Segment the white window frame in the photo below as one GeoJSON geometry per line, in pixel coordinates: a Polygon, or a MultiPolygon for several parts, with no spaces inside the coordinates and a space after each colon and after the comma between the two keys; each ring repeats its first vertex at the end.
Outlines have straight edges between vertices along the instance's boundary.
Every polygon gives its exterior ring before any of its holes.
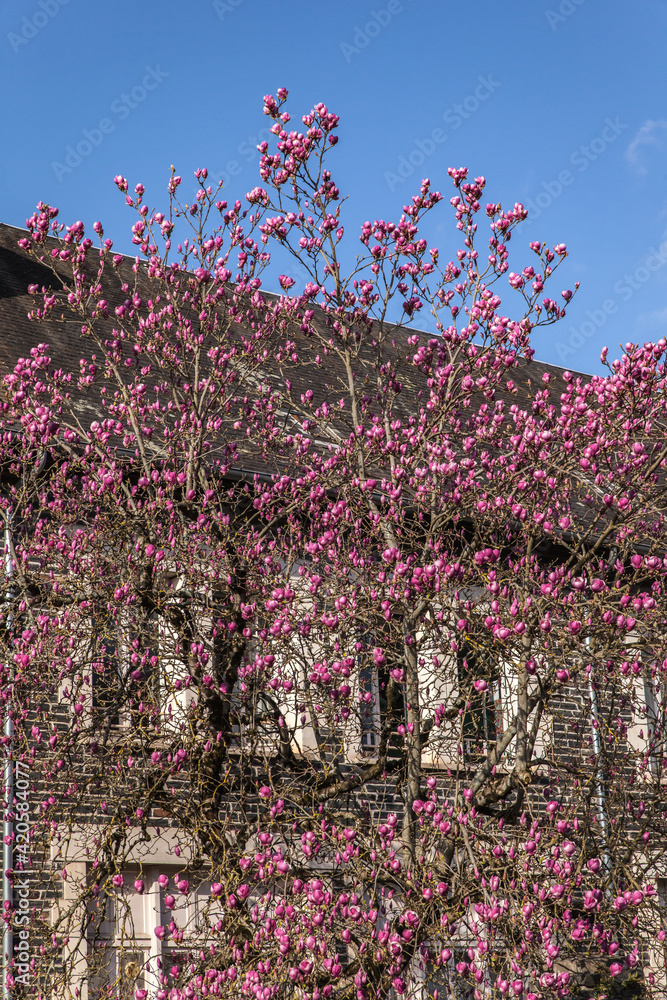
{"type": "MultiPolygon", "coordinates": [[[[151,866],[142,868],[130,866],[122,871],[125,881],[126,894],[121,891],[114,895],[100,895],[98,904],[92,903],[86,909],[91,912],[104,905],[106,912],[94,937],[90,931],[88,935],[88,956],[94,951],[101,952],[101,945],[106,945],[108,958],[110,982],[118,981],[120,971],[119,966],[124,954],[141,952],[142,960],[140,973],[141,979],[131,989],[147,988],[151,991],[158,988],[159,974],[157,963],[162,957],[162,946],[155,934],[155,928],[163,922],[160,887],[157,881],[158,869],[151,866]],[[141,874],[146,886],[143,894],[136,893],[132,883],[141,874]],[[127,903],[117,902],[117,897],[127,897],[127,903]],[[128,917],[131,922],[128,927],[128,917]]],[[[90,956],[87,960],[87,979],[91,978],[90,956]]]]}
{"type": "MultiPolygon", "coordinates": [[[[161,942],[155,935],[155,927],[168,922],[162,902],[162,895],[157,879],[159,873],[170,871],[173,875],[187,869],[193,859],[192,851],[187,844],[181,845],[179,829],[148,827],[149,840],[135,843],[126,861],[125,880],[131,891],[135,873],[141,871],[146,887],[143,896],[138,896],[142,901],[146,932],[142,940],[151,945],[147,948],[150,967],[144,974],[144,985],[151,995],[160,987],[158,961],[162,961],[169,944],[161,942]],[[173,850],[178,844],[180,852],[178,857],[173,850]]],[[[60,841],[52,842],[51,857],[53,869],[65,871],[62,901],[56,900],[50,909],[54,924],[62,912],[70,908],[79,896],[79,887],[86,883],[92,870],[95,850],[95,835],[99,832],[97,827],[78,826],[69,831],[62,830],[60,841]]],[[[85,928],[87,905],[78,904],[71,923],[72,929],[63,956],[71,962],[74,975],[65,993],[59,992],[57,1000],[89,1000],[88,978],[89,970],[88,952],[89,942],[87,934],[75,933],[74,928],[85,928]]],[[[188,942],[184,939],[183,950],[188,949],[188,942]]]]}
{"type": "MultiPolygon", "coordinates": [[[[105,711],[103,706],[95,706],[95,680],[96,674],[92,664],[99,661],[101,653],[99,648],[93,652],[91,661],[84,663],[79,659],[79,678],[82,682],[83,695],[78,698],[83,707],[83,720],[89,722],[96,722],[101,732],[105,727],[105,711]]],[[[165,696],[167,687],[163,673],[163,665],[161,661],[160,642],[161,632],[159,632],[156,644],[158,664],[153,666],[152,670],[156,671],[160,719],[163,723],[167,721],[167,704],[173,702],[180,711],[182,707],[172,698],[165,696]]],[[[115,658],[119,661],[121,671],[125,672],[134,651],[121,621],[118,627],[115,658]]],[[[119,707],[117,721],[110,723],[110,733],[120,733],[125,735],[136,726],[133,713],[119,707]]],[[[59,697],[65,700],[69,698],[72,685],[78,678],[73,678],[61,683],[59,687],[59,697]]],[[[73,660],[78,660],[76,641],[72,650],[73,660]]],[[[99,646],[104,640],[95,636],[95,642],[99,646]]],[[[92,633],[86,632],[85,639],[89,639],[92,633]]],[[[157,628],[161,628],[160,621],[157,628]]]]}
{"type": "Polygon", "coordinates": [[[663,765],[662,760],[667,757],[667,680],[647,655],[642,655],[639,636],[635,634],[628,637],[628,644],[632,643],[632,655],[643,664],[642,673],[635,677],[633,687],[632,721],[627,730],[627,742],[637,755],[637,777],[643,782],[654,782],[667,783],[667,765],[663,765]],[[653,752],[648,753],[656,731],[662,732],[663,738],[653,752]],[[648,766],[639,763],[648,757],[648,766]]]}

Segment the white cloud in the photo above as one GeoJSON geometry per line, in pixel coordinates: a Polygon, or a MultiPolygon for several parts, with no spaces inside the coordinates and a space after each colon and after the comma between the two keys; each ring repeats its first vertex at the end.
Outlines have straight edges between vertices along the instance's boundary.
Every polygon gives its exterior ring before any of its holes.
{"type": "Polygon", "coordinates": [[[647,169],[643,162],[642,150],[645,146],[661,146],[667,137],[667,121],[649,119],[643,123],[625,151],[625,155],[628,162],[640,175],[647,174],[647,169]]]}

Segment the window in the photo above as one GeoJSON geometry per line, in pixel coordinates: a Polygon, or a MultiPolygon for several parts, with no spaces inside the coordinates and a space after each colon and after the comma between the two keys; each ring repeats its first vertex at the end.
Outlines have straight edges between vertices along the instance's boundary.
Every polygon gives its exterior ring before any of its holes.
{"type": "Polygon", "coordinates": [[[93,660],[91,681],[93,720],[100,723],[106,722],[116,726],[119,722],[119,702],[122,681],[118,648],[118,637],[114,629],[107,622],[99,636],[97,649],[93,660]]]}
{"type": "Polygon", "coordinates": [[[123,873],[124,884],[108,893],[102,892],[88,905],[88,1000],[101,1000],[111,993],[120,997],[132,997],[138,989],[154,990],[171,986],[189,962],[191,947],[200,947],[222,914],[217,902],[211,898],[211,884],[207,882],[195,883],[183,894],[177,886],[182,874],[172,871],[168,882],[164,880],[165,866],[127,868],[123,873]],[[164,940],[156,935],[155,930],[174,919],[179,928],[178,937],[167,936],[164,940]],[[144,882],[144,893],[138,893],[133,885],[138,877],[144,882]]]}
{"type": "MultiPolygon", "coordinates": [[[[497,659],[493,652],[465,643],[455,654],[443,653],[424,645],[419,651],[419,693],[421,714],[422,762],[426,766],[452,768],[463,762],[473,766],[480,763],[515,719],[517,692],[517,672],[513,664],[497,659]],[[441,709],[445,712],[455,710],[444,723],[439,713],[441,709]],[[462,712],[455,711],[463,702],[462,712]]],[[[388,723],[390,730],[388,756],[398,757],[402,743],[401,726],[405,721],[405,689],[403,683],[391,684],[392,669],[403,664],[384,650],[386,660],[377,665],[367,644],[358,667],[358,745],[366,755],[378,751],[383,724],[388,723]]],[[[534,756],[544,756],[549,741],[548,720],[542,717],[535,742],[534,756]]],[[[502,753],[505,766],[513,764],[515,749],[513,741],[502,753]]],[[[535,710],[528,721],[531,728],[536,716],[535,710]]]]}
{"type": "Polygon", "coordinates": [[[113,895],[102,892],[88,905],[89,925],[88,933],[89,949],[89,968],[88,972],[89,1000],[96,1000],[108,994],[109,987],[114,987],[120,996],[132,996],[135,990],[147,988],[151,969],[150,961],[154,938],[153,931],[159,922],[156,918],[156,893],[150,890],[142,895],[135,891],[133,884],[139,874],[138,870],[124,873],[125,884],[113,895]]]}
{"type": "Polygon", "coordinates": [[[465,951],[454,952],[447,965],[436,966],[430,962],[424,964],[422,993],[424,1000],[432,1000],[437,989],[438,1000],[473,1000],[474,994],[474,987],[459,976],[456,970],[456,964],[462,961],[468,961],[468,957],[465,951]]]}
{"type": "Polygon", "coordinates": [[[160,686],[159,681],[160,659],[159,655],[158,624],[155,619],[148,619],[141,628],[119,625],[117,621],[106,618],[97,626],[96,645],[93,652],[91,676],[93,721],[99,725],[121,726],[140,730],[151,724],[151,719],[159,709],[160,686]]]}
{"type": "Polygon", "coordinates": [[[359,702],[361,737],[361,746],[363,751],[373,751],[377,749],[380,740],[379,727],[381,720],[381,713],[379,707],[379,686],[377,674],[369,665],[362,665],[359,672],[359,702]]]}
{"type": "Polygon", "coordinates": [[[651,880],[655,879],[657,894],[652,903],[640,916],[639,932],[643,943],[644,974],[650,985],[649,996],[664,997],[667,993],[667,941],[660,938],[667,930],[667,881],[664,862],[661,858],[655,858],[656,865],[651,874],[651,880]],[[656,869],[663,877],[656,877],[656,869]]]}
{"type": "Polygon", "coordinates": [[[390,741],[390,746],[396,746],[397,741],[393,735],[405,716],[404,692],[402,686],[390,684],[389,671],[364,665],[359,672],[361,735],[362,750],[373,752],[379,748],[382,727],[388,722],[393,732],[390,741]]]}
{"type": "Polygon", "coordinates": [[[376,663],[371,651],[370,641],[365,640],[358,655],[358,690],[360,741],[362,753],[376,753],[380,745],[382,728],[387,724],[391,731],[388,744],[388,757],[398,756],[400,743],[398,728],[405,719],[404,686],[399,683],[392,683],[391,672],[392,663],[387,656],[381,663],[376,663]]]}
{"type": "Polygon", "coordinates": [[[647,753],[652,774],[656,778],[660,777],[667,762],[666,758],[667,752],[667,679],[659,672],[655,677],[652,670],[652,676],[645,678],[643,683],[647,731],[646,735],[647,745],[647,753]]]}
{"type": "MultiPolygon", "coordinates": [[[[657,890],[659,913],[659,918],[660,930],[667,932],[667,878],[657,878],[657,890]]],[[[660,943],[660,949],[662,953],[663,971],[667,970],[667,940],[662,940],[658,937],[657,939],[660,943]]]]}
{"type": "Polygon", "coordinates": [[[667,771],[667,679],[651,661],[647,654],[633,664],[636,675],[633,682],[632,703],[632,721],[628,728],[628,742],[637,755],[637,767],[640,778],[645,781],[660,781],[667,771]]]}
{"type": "Polygon", "coordinates": [[[277,710],[265,693],[256,689],[252,684],[249,689],[245,684],[241,685],[237,681],[234,686],[231,699],[231,709],[233,721],[232,727],[236,740],[240,742],[242,737],[251,738],[262,726],[270,726],[270,722],[276,718],[277,710]],[[246,688],[242,692],[241,687],[246,688]]]}
{"type": "Polygon", "coordinates": [[[282,706],[278,700],[275,701],[249,678],[248,683],[237,681],[233,688],[230,706],[230,717],[232,732],[231,746],[240,751],[251,754],[258,753],[273,754],[277,752],[280,741],[284,736],[283,731],[279,724],[282,706]]]}
{"type": "Polygon", "coordinates": [[[491,664],[488,651],[466,642],[459,651],[457,661],[458,682],[460,691],[466,699],[461,728],[464,759],[472,763],[481,760],[503,732],[502,702],[502,683],[497,664],[491,664]]]}

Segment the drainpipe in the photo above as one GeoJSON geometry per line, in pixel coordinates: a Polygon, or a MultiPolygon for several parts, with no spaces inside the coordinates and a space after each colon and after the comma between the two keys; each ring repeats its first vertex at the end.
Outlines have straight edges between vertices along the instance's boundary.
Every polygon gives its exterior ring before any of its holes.
{"type": "MultiPolygon", "coordinates": [[[[13,868],[13,843],[14,823],[8,816],[13,811],[14,789],[14,769],[13,752],[14,722],[10,715],[8,704],[4,728],[6,755],[4,765],[4,780],[6,800],[6,809],[3,824],[3,911],[5,915],[13,903],[13,886],[8,874],[13,868]]],[[[3,1000],[11,1000],[12,991],[8,983],[8,975],[12,965],[14,946],[14,937],[11,921],[5,924],[3,940],[3,1000]]],[[[10,551],[10,526],[9,515],[6,515],[4,539],[5,543],[5,571],[7,580],[11,578],[13,569],[10,551]]],[[[11,628],[11,615],[7,622],[7,633],[11,628]]],[[[10,660],[9,668],[13,677],[13,667],[10,660]]]]}
{"type": "MultiPolygon", "coordinates": [[[[603,779],[599,775],[599,765],[601,753],[600,724],[598,706],[597,692],[595,688],[593,663],[591,661],[588,676],[588,691],[591,704],[591,728],[593,749],[596,761],[596,776],[595,780],[596,790],[595,798],[596,798],[598,818],[603,844],[603,854],[606,872],[609,877],[612,871],[611,862],[607,847],[608,843],[608,829],[606,811],[606,798],[603,779]]],[[[590,654],[591,642],[590,637],[586,637],[585,642],[586,649],[590,654]]]]}

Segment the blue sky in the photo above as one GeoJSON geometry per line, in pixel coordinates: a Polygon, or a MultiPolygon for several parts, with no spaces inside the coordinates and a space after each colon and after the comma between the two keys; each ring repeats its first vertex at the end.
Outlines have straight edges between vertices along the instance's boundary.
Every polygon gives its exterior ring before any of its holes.
{"type": "Polygon", "coordinates": [[[466,7],[443,0],[339,0],[333,5],[298,0],[280,5],[264,0],[117,0],[112,4],[75,0],[7,0],[0,13],[0,72],[4,94],[0,183],[3,194],[1,220],[22,227],[40,198],[60,207],[62,222],[101,220],[118,248],[129,253],[132,214],[112,182],[116,172],[145,185],[149,204],[164,209],[170,164],[194,187],[193,171],[202,165],[224,180],[227,200],[243,196],[258,180],[254,147],[263,137],[262,95],[285,85],[290,91],[289,109],[296,119],[320,100],[341,116],[340,140],[330,164],[341,191],[350,196],[344,214],[353,253],[359,225],[367,218],[395,219],[426,175],[447,197],[430,220],[425,235],[449,257],[456,248],[447,166],[466,166],[487,178],[485,198],[509,206],[522,200],[532,213],[511,244],[514,271],[530,262],[529,241],[566,242],[570,253],[551,290],[553,297],[579,279],[582,286],[564,321],[534,337],[538,358],[580,371],[598,372],[600,348],[607,344],[613,357],[627,340],[657,340],[667,332],[667,0],[642,0],[640,7],[607,0],[480,0],[466,7]],[[67,154],[79,144],[85,156],[67,154]]]}

